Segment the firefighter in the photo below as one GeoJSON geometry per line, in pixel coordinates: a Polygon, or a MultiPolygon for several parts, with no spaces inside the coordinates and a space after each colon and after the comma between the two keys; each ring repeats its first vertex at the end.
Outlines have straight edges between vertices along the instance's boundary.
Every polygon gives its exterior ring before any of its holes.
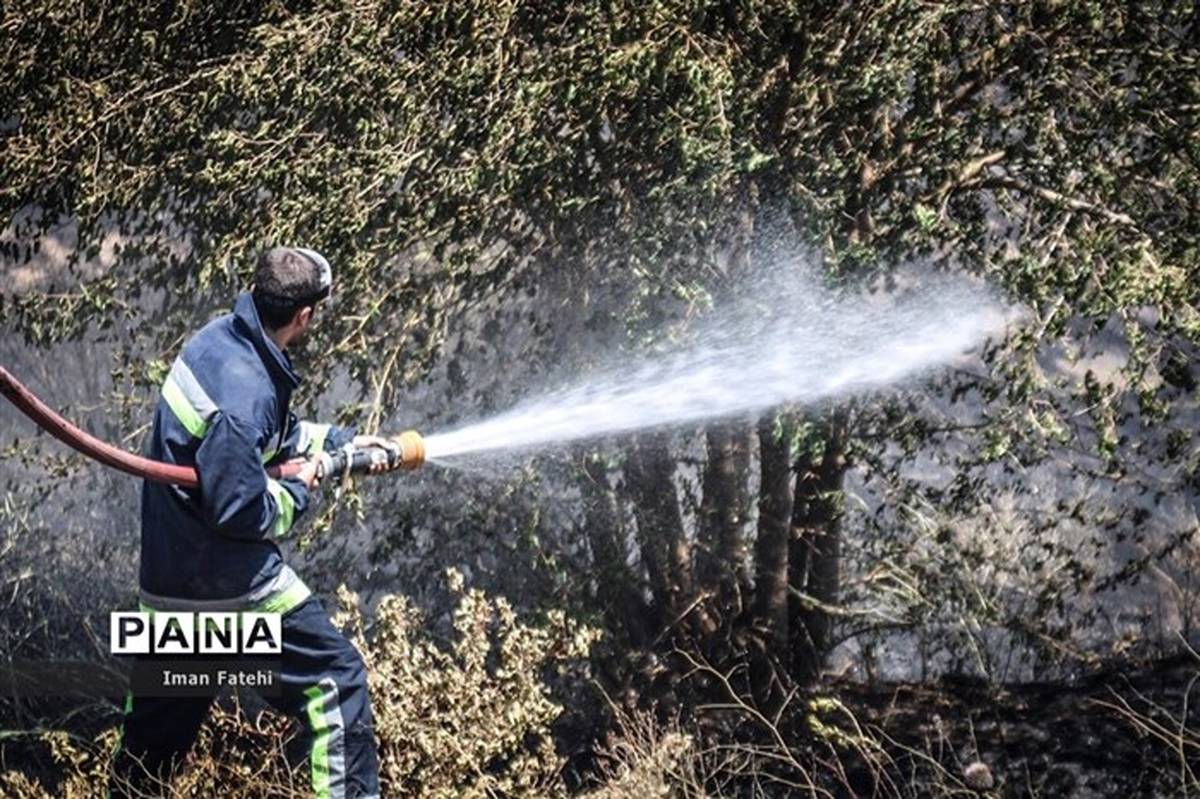
{"type": "MultiPolygon", "coordinates": [[[[317,251],[298,247],[276,247],[261,255],[251,290],[238,295],[232,312],[207,324],[186,343],[163,383],[146,452],[151,459],[196,467],[200,488],[188,489],[147,481],[143,482],[139,603],[145,611],[249,611],[282,613],[282,647],[279,696],[263,695],[278,710],[298,718],[310,732],[311,780],[317,797],[364,799],[379,795],[377,755],[363,659],[351,643],[334,627],[320,601],[284,561],[278,542],[307,510],[318,482],[315,456],[350,443],[357,447],[396,447],[389,439],[355,434],[354,429],[298,420],[289,410],[290,397],[300,382],[286,350],[307,332],[332,288],[331,265],[317,251]],[[311,458],[296,478],[270,479],[264,467],[300,456],[311,458]]],[[[112,795],[157,794],[185,756],[207,714],[212,697],[139,696],[133,690],[127,695],[121,745],[114,762],[112,795]]],[[[372,470],[390,469],[386,459],[372,470]]]]}

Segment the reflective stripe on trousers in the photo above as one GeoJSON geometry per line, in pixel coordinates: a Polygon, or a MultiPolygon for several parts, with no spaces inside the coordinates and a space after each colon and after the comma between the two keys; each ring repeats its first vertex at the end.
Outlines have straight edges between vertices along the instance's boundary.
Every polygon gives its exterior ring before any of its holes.
{"type": "Polygon", "coordinates": [[[323,678],[319,683],[303,691],[308,700],[306,712],[313,736],[311,748],[311,769],[313,786],[317,799],[342,799],[345,795],[345,727],[340,706],[339,692],[333,678],[323,678]]]}

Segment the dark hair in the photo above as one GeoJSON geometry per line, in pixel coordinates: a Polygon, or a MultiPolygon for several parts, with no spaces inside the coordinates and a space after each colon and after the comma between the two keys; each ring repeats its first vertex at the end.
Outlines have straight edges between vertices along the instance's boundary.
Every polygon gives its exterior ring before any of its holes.
{"type": "Polygon", "coordinates": [[[301,308],[314,305],[329,294],[329,285],[323,281],[322,268],[316,261],[299,250],[287,247],[276,247],[267,251],[260,257],[254,278],[253,299],[263,326],[273,331],[288,324],[301,308]]]}

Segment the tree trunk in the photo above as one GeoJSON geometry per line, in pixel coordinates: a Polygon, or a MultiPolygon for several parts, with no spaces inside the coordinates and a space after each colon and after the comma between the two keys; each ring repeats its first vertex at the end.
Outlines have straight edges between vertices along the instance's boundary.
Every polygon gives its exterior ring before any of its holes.
{"type": "Polygon", "coordinates": [[[843,478],[847,467],[845,451],[846,412],[840,408],[819,429],[820,440],[802,448],[794,463],[796,478],[791,522],[790,555],[789,625],[792,673],[797,680],[808,683],[818,678],[830,641],[831,618],[822,606],[834,606],[838,602],[843,478]]]}
{"type": "Polygon", "coordinates": [[[626,472],[633,501],[638,530],[638,540],[659,615],[659,621],[665,626],[677,623],[693,590],[690,544],[684,532],[682,516],[674,483],[675,464],[664,439],[645,437],[637,442],[630,455],[626,472]]]}
{"type": "Polygon", "coordinates": [[[699,533],[703,553],[703,585],[717,595],[719,612],[728,620],[742,611],[741,591],[746,582],[746,553],[742,532],[747,513],[747,482],[750,446],[749,435],[744,431],[727,426],[711,427],[707,433],[707,458],[702,480],[702,499],[699,511],[699,533]]]}
{"type": "Polygon", "coordinates": [[[603,457],[595,454],[581,454],[583,473],[580,484],[584,513],[584,531],[591,550],[596,588],[596,598],[607,615],[628,634],[634,647],[643,646],[649,638],[650,632],[646,627],[646,606],[628,567],[624,532],[617,495],[609,484],[609,468],[603,457]]]}
{"type": "Polygon", "coordinates": [[[758,503],[758,522],[755,546],[755,598],[753,612],[754,646],[761,648],[751,658],[751,676],[756,699],[760,707],[768,711],[775,710],[785,694],[779,677],[788,667],[788,615],[789,545],[793,499],[791,488],[790,442],[785,430],[778,430],[774,413],[760,419],[758,427],[761,475],[758,503]]]}

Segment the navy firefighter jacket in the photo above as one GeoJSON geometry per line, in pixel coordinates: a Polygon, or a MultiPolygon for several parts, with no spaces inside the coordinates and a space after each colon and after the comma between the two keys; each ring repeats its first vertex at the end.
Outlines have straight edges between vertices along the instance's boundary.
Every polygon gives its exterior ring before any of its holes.
{"type": "Polygon", "coordinates": [[[145,481],[143,486],[140,579],[140,603],[147,609],[287,612],[311,593],[286,563],[275,540],[286,534],[310,503],[309,491],[299,479],[273,480],[266,475],[265,466],[341,446],[353,437],[354,429],[300,422],[289,410],[290,395],[300,382],[287,355],[265,334],[249,291],[238,295],[233,312],[209,322],[184,345],[163,384],[145,454],[156,461],[196,467],[200,488],[188,489],[145,481]]]}

